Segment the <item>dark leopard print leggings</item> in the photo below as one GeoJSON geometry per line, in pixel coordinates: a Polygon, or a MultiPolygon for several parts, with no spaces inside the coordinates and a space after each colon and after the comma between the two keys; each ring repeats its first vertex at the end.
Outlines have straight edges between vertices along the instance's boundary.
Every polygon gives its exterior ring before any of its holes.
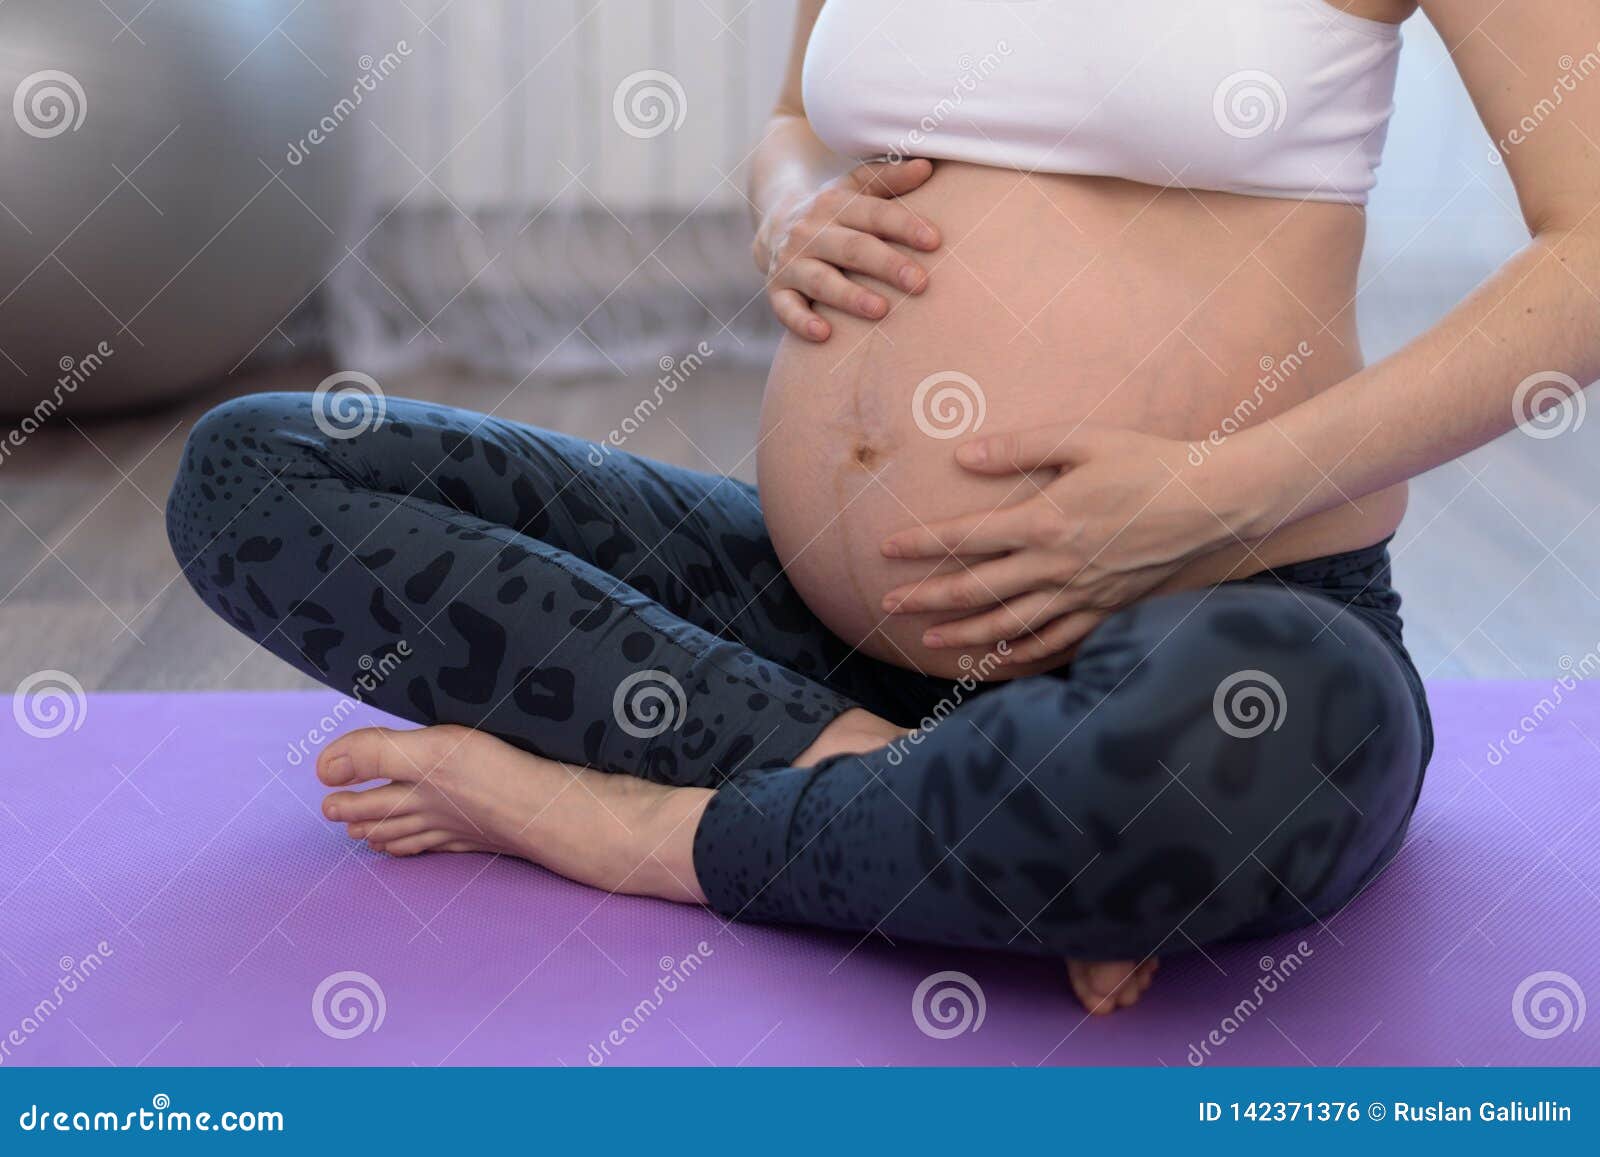
{"type": "Polygon", "coordinates": [[[352,436],[307,393],[241,397],[212,411],[193,429],[168,506],[169,540],[195,591],[227,621],[306,674],[421,724],[465,723],[544,756],[669,784],[718,788],[694,838],[695,869],[712,906],[729,917],[819,925],[928,941],[1088,958],[1137,958],[1228,938],[1284,931],[1328,916],[1360,891],[1399,848],[1432,746],[1423,687],[1403,648],[1385,544],[1189,593],[1152,598],[1105,620],[1061,672],[977,686],[916,675],[857,654],[821,626],[787,582],[768,539],[756,491],[736,481],[664,466],[580,440],[442,406],[392,399],[381,422],[352,436]],[[917,732],[890,747],[801,769],[789,765],[833,718],[857,704],[917,732]]]}

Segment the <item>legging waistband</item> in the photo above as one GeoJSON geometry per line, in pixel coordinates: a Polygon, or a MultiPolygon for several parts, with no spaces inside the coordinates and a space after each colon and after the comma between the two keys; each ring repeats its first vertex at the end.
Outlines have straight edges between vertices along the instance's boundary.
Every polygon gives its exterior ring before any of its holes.
{"type": "Polygon", "coordinates": [[[1259,572],[1238,581],[1245,583],[1275,584],[1308,589],[1364,612],[1362,617],[1399,643],[1402,627],[1399,611],[1402,598],[1393,588],[1389,548],[1393,534],[1369,546],[1291,563],[1259,572]]]}

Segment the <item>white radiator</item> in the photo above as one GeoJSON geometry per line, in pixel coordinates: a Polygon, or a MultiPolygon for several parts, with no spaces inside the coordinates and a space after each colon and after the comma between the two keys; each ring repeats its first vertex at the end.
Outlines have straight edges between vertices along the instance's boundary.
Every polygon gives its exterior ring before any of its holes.
{"type": "Polygon", "coordinates": [[[405,0],[366,4],[361,52],[379,59],[403,38],[413,52],[383,85],[397,91],[381,95],[372,127],[357,126],[379,193],[396,202],[428,171],[433,182],[416,190],[407,201],[442,203],[447,198],[464,209],[543,206],[554,200],[599,200],[615,210],[740,204],[744,163],[770,110],[781,77],[793,21],[794,0],[405,0]],[[618,93],[630,76],[637,80],[622,92],[625,125],[618,117],[618,93]]]}
{"type": "Polygon", "coordinates": [[[708,342],[724,362],[766,363],[778,332],[748,254],[751,226],[743,191],[749,156],[772,109],[792,34],[793,0],[345,0],[360,5],[359,59],[350,63],[367,80],[359,106],[344,113],[323,146],[359,149],[361,213],[349,241],[350,253],[328,281],[328,319],[337,355],[343,364],[373,371],[439,358],[520,379],[635,372],[708,342]]]}

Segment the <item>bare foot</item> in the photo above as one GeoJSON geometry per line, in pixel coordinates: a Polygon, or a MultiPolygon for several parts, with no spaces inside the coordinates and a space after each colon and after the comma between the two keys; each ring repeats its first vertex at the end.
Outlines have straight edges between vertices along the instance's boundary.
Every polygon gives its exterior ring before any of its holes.
{"type": "Polygon", "coordinates": [[[488,852],[524,858],[576,881],[610,891],[704,903],[692,863],[692,838],[711,791],[697,788],[671,788],[632,777],[573,767],[527,753],[483,732],[459,726],[444,725],[410,730],[366,728],[342,736],[325,748],[318,761],[317,777],[336,790],[324,799],[323,814],[346,824],[349,835],[395,857],[431,851],[488,852]],[[350,790],[373,781],[389,781],[363,790],[350,790]]]}
{"type": "Polygon", "coordinates": [[[886,746],[895,740],[907,735],[908,731],[861,708],[853,708],[844,712],[828,724],[808,748],[795,757],[795,767],[811,767],[831,756],[842,754],[859,754],[886,746]]]}
{"type": "Polygon", "coordinates": [[[1149,987],[1160,962],[1152,957],[1142,962],[1130,961],[1089,961],[1067,960],[1069,980],[1077,997],[1091,1015],[1107,1015],[1119,1008],[1126,1008],[1135,1003],[1149,987]]]}

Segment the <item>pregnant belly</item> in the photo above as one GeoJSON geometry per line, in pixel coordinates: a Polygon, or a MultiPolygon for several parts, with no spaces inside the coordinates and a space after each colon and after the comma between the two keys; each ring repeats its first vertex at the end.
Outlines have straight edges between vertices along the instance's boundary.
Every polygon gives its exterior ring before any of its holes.
{"type": "MultiPolygon", "coordinates": [[[[926,627],[960,615],[885,616],[880,599],[891,588],[962,564],[885,559],[878,546],[893,531],[972,511],[1000,509],[1030,497],[1048,474],[999,478],[972,475],[955,464],[954,449],[973,435],[1088,420],[1196,442],[1264,419],[1359,369],[1360,355],[1349,308],[1362,238],[1362,215],[1351,208],[1152,189],[1101,179],[1034,175],[942,162],[931,180],[905,200],[943,230],[944,247],[923,259],[933,273],[926,293],[912,298],[873,284],[895,304],[889,317],[875,324],[824,309],[834,334],[821,346],[786,337],[772,368],[764,400],[757,473],[768,527],[788,575],[808,605],[833,632],[873,657],[946,677],[993,670],[987,650],[932,650],[920,643],[926,627]]],[[[1183,589],[1377,541],[1397,525],[1405,504],[1400,488],[1293,523],[1260,543],[1233,546],[1189,565],[1167,588],[1183,589]]],[[[1055,663],[992,673],[1011,678],[1055,663]]]]}

